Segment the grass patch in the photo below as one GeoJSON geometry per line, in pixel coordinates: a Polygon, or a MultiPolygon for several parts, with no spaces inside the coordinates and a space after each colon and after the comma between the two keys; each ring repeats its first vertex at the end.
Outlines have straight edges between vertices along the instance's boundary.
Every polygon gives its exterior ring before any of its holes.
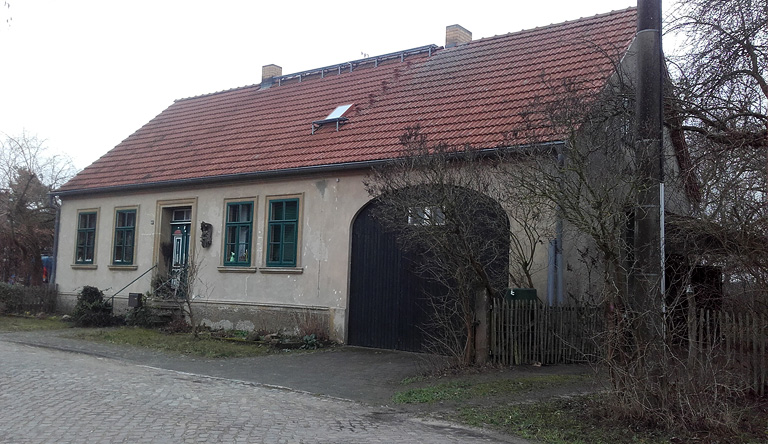
{"type": "Polygon", "coordinates": [[[482,382],[455,381],[442,383],[427,387],[410,389],[396,393],[393,398],[394,403],[407,404],[433,403],[443,401],[461,401],[476,398],[500,396],[526,392],[542,388],[581,382],[589,380],[590,376],[578,375],[549,375],[510,379],[504,379],[482,382]]]}
{"type": "Polygon", "coordinates": [[[525,438],[553,444],[594,444],[633,443],[644,444],[669,443],[670,437],[654,436],[654,434],[629,430],[625,425],[611,423],[602,417],[591,418],[583,413],[592,410],[586,405],[591,402],[589,397],[581,397],[568,400],[557,400],[525,405],[515,405],[469,408],[460,409],[459,419],[472,426],[491,426],[506,433],[525,438]]]}
{"type": "Polygon", "coordinates": [[[191,334],[186,333],[172,334],[162,332],[157,330],[135,327],[122,327],[111,329],[102,329],[94,331],[76,333],[75,337],[93,341],[144,347],[161,351],[210,358],[228,358],[261,356],[274,352],[271,348],[261,344],[242,342],[224,341],[207,337],[194,338],[191,334]]]}
{"type": "Polygon", "coordinates": [[[566,399],[561,399],[522,405],[507,405],[461,408],[457,419],[467,424],[480,427],[490,426],[505,433],[545,443],[556,444],[650,444],[696,442],[707,443],[728,442],[751,443],[765,443],[768,436],[768,430],[764,427],[768,418],[764,413],[756,415],[745,415],[744,426],[736,433],[689,432],[662,429],[627,421],[617,417],[609,411],[600,395],[587,395],[566,399]]]}
{"type": "Polygon", "coordinates": [[[419,382],[426,381],[427,377],[423,375],[416,375],[418,376],[413,376],[404,378],[400,383],[403,385],[408,385],[419,382]]]}
{"type": "Polygon", "coordinates": [[[60,320],[59,318],[55,317],[40,319],[32,317],[12,316],[0,316],[0,331],[6,332],[27,331],[53,330],[69,328],[70,324],[60,320]]]}

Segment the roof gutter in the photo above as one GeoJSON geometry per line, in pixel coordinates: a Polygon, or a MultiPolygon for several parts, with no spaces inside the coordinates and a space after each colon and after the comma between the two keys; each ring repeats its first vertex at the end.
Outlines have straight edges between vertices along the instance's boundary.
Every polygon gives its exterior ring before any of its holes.
{"type": "MultiPolygon", "coordinates": [[[[294,176],[368,169],[384,165],[396,161],[402,157],[394,157],[394,158],[342,163],[254,172],[222,175],[208,177],[152,182],[137,184],[122,185],[84,189],[64,190],[55,190],[50,194],[61,197],[119,192],[140,191],[160,187],[175,187],[190,186],[259,179],[268,179],[278,177],[294,176]]],[[[556,141],[537,144],[533,144],[481,149],[477,151],[480,155],[489,155],[497,153],[514,151],[521,152],[536,152],[540,153],[553,152],[559,147],[565,145],[565,141],[556,141]]]]}

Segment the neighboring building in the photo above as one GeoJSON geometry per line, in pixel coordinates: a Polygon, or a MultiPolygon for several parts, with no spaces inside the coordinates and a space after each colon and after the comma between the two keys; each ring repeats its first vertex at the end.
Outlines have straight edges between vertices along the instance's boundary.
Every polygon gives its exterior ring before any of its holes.
{"type": "MultiPolygon", "coordinates": [[[[447,27],[445,47],[427,46],[287,75],[276,65],[265,65],[260,84],[179,100],[56,191],[62,200],[55,279],[65,305],[72,305],[81,286],[94,285],[110,294],[137,280],[117,294],[116,305],[125,307],[129,292],[148,292],[152,274],[180,266],[192,257],[200,266],[199,308],[207,324],[237,329],[271,329],[315,321],[328,327],[332,337],[355,344],[410,349],[419,347],[399,342],[412,326],[400,326],[391,340],[381,325],[396,324],[404,309],[374,308],[352,320],[349,305],[371,297],[364,284],[376,276],[386,256],[373,261],[379,268],[360,270],[359,251],[377,251],[378,245],[352,247],[355,231],[367,229],[362,221],[371,200],[363,184],[370,167],[397,156],[401,149],[399,138],[408,126],[419,124],[433,142],[482,148],[522,146],[534,142],[523,134],[536,134],[536,142],[563,143],[565,136],[542,120],[532,121],[526,113],[534,103],[557,103],[561,98],[551,84],[570,84],[569,93],[596,94],[603,89],[632,43],[636,30],[635,8],[525,31],[472,41],[470,32],[457,25],[447,27]],[[349,331],[353,322],[366,332],[349,331]],[[362,339],[373,333],[383,338],[362,339]],[[139,277],[157,264],[158,269],[139,277]]],[[[548,259],[544,250],[537,288],[540,298],[558,281],[547,274],[548,259]]]]}

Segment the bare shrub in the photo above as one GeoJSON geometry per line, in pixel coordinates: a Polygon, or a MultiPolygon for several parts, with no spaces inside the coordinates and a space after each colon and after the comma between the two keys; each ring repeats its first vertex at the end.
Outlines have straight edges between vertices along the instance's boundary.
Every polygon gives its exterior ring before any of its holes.
{"type": "Polygon", "coordinates": [[[190,325],[193,336],[197,338],[202,326],[194,305],[196,300],[200,301],[208,297],[211,290],[199,277],[199,272],[202,262],[196,261],[194,256],[189,258],[189,262],[176,273],[166,275],[159,273],[154,276],[152,282],[153,289],[151,294],[152,302],[169,304],[179,312],[181,316],[172,320],[178,328],[182,322],[190,325]]]}

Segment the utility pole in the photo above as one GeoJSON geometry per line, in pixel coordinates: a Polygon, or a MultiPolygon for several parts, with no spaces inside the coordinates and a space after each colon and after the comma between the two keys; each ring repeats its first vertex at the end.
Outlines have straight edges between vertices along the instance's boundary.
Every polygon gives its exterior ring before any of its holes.
{"type": "Polygon", "coordinates": [[[663,108],[662,93],[663,83],[661,41],[661,0],[638,0],[638,27],[635,45],[637,49],[635,151],[639,184],[635,213],[634,262],[629,299],[631,314],[633,318],[634,334],[642,347],[656,343],[661,339],[663,332],[663,244],[663,179],[663,151],[662,130],[663,108]]]}

